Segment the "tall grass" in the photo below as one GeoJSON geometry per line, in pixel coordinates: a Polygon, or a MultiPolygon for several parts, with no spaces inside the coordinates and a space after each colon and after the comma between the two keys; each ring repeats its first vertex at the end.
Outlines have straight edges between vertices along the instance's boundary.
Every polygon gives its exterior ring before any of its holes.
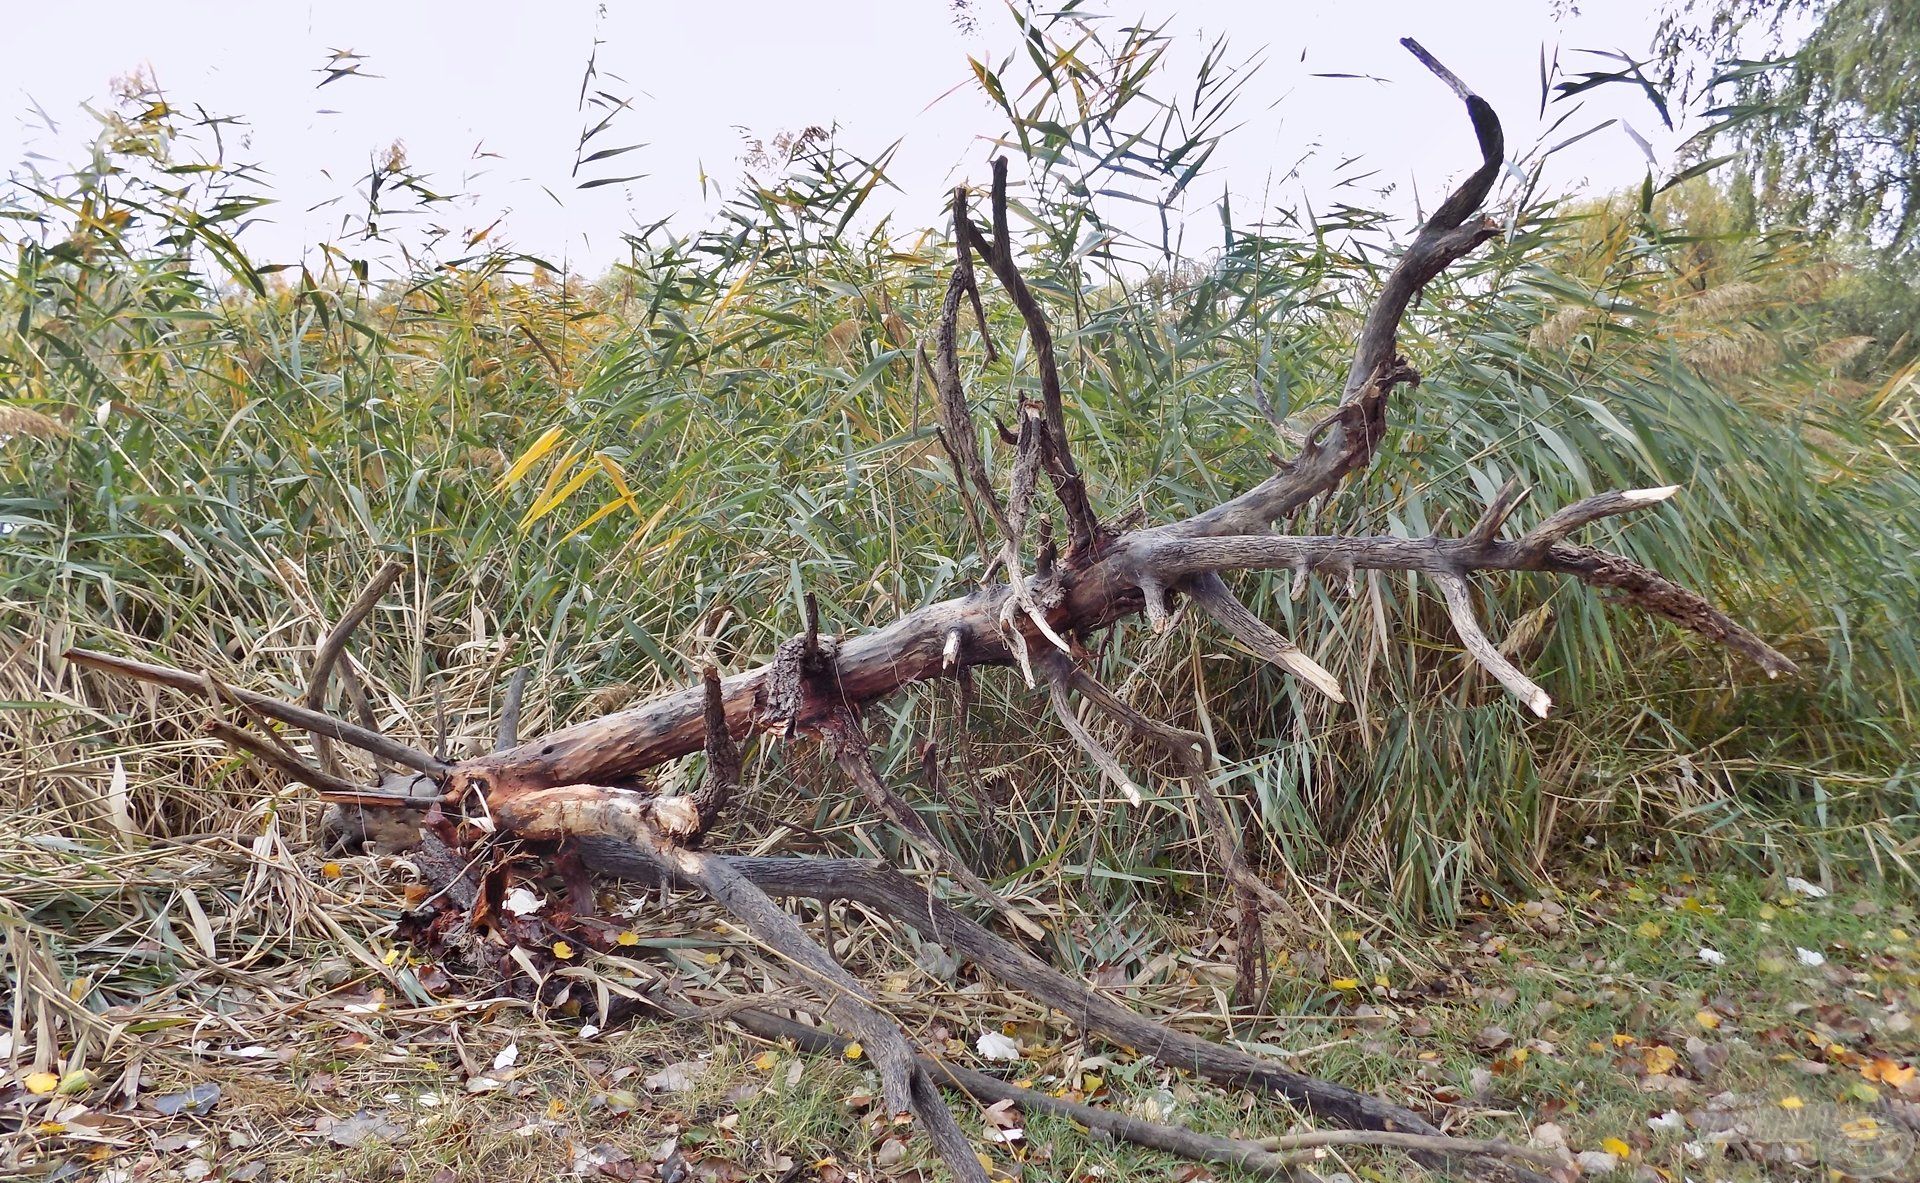
{"type": "MultiPolygon", "coordinates": [[[[315,810],[223,753],[165,696],[74,675],[56,656],[70,643],[140,651],[287,695],[297,693],[311,646],[383,558],[406,561],[411,576],[362,630],[355,654],[381,724],[431,743],[437,702],[456,753],[483,745],[507,669],[534,666],[528,729],[560,724],[685,680],[702,654],[745,667],[798,629],[801,595],[817,593],[830,629],[863,629],[972,586],[981,574],[932,425],[930,381],[914,348],[936,316],[951,244],[872,215],[886,173],[828,138],[801,137],[776,176],[747,183],[708,230],[636,235],[626,261],[592,283],[485,245],[391,283],[371,284],[354,241],[330,244],[317,268],[269,268],[247,257],[243,224],[268,196],[253,173],[205,154],[207,129],[138,93],[113,112],[92,165],[13,193],[0,296],[0,650],[8,828],[133,843],[274,821],[300,835],[315,810]]],[[[1525,204],[1507,237],[1428,291],[1403,340],[1426,380],[1400,398],[1382,461],[1316,512],[1317,528],[1407,534],[1465,524],[1508,475],[1535,487],[1529,515],[1605,488],[1680,483],[1684,497],[1602,539],[1704,590],[1804,662],[1804,676],[1774,685],[1665,627],[1613,611],[1587,591],[1521,576],[1484,582],[1489,620],[1561,704],[1545,723],[1519,713],[1461,654],[1429,589],[1391,574],[1311,583],[1296,600],[1282,579],[1248,578],[1243,592],[1341,678],[1352,704],[1333,708],[1194,624],[1158,639],[1123,625],[1101,657],[1107,677],[1163,716],[1210,731],[1267,869],[1443,922],[1469,892],[1533,882],[1569,853],[1906,867],[1920,805],[1913,757],[1920,576],[1914,370],[1888,349],[1829,339],[1821,309],[1850,279],[1789,238],[1745,239],[1718,229],[1714,191],[1699,180],[1648,201],[1525,204]]],[[[1212,52],[1198,89],[1159,78],[1152,38],[1134,31],[1064,63],[1037,53],[1025,87],[1001,64],[978,69],[1031,158],[1026,261],[1063,341],[1072,426],[1096,503],[1113,518],[1189,513],[1255,481],[1280,443],[1260,404],[1299,428],[1330,403],[1366,302],[1391,257],[1391,225],[1367,211],[1222,219],[1220,247],[1197,259],[1128,238],[1097,197],[1104,176],[1171,201],[1204,161],[1238,81],[1212,52]],[[1128,129],[1162,87],[1182,116],[1149,140],[1128,129]]],[[[1122,893],[1220,895],[1175,779],[1135,809],[1108,797],[1015,679],[987,676],[964,744],[950,687],[918,687],[877,719],[903,784],[918,780],[918,740],[942,739],[948,784],[911,790],[933,824],[1017,890],[1051,890],[1096,913],[1122,893]]],[[[889,841],[803,753],[766,745],[740,835],[794,822],[817,844],[889,851],[889,841]]],[[[1011,308],[989,306],[999,362],[969,341],[969,390],[1003,417],[1035,383],[1011,308]]],[[[933,222],[940,194],[901,201],[933,222]]]]}

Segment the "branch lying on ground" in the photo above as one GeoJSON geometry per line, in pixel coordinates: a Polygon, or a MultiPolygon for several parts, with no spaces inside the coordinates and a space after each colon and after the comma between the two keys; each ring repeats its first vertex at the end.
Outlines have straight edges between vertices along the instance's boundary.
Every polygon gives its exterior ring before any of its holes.
{"type": "MultiPolygon", "coordinates": [[[[970,962],[986,974],[1048,1005],[1088,1034],[1135,1050],[1173,1068],[1195,1072],[1223,1086],[1277,1094],[1321,1119],[1349,1128],[1436,1136],[1440,1131],[1412,1111],[1335,1083],[1312,1077],[1146,1018],[1065,975],[929,894],[924,888],[882,864],[851,859],[727,857],[721,861],[768,896],[857,902],[901,922],[970,962]]],[[[685,885],[680,870],[648,848],[622,839],[591,835],[577,838],[585,859],[603,872],[654,883],[663,877],[685,885]]],[[[1464,1157],[1420,1149],[1413,1157],[1432,1167],[1460,1167],[1481,1178],[1526,1183],[1546,1183],[1540,1175],[1481,1155],[1464,1157]]],[[[583,793],[605,792],[577,785],[583,793]]]]}
{"type": "MultiPolygon", "coordinates": [[[[844,732],[864,707],[919,679],[969,676],[974,665],[1018,665],[1032,683],[1031,649],[1039,648],[1061,722],[1124,792],[1132,781],[1076,718],[1071,690],[1172,755],[1216,837],[1240,906],[1242,992],[1256,988],[1259,908],[1281,902],[1245,862],[1225,806],[1205,777],[1209,754],[1192,734],[1145,717],[1073,664],[1067,636],[1086,636],[1143,611],[1157,631],[1173,620],[1172,597],[1186,595],[1243,645],[1338,701],[1342,691],[1330,674],[1236,599],[1220,576],[1230,570],[1408,571],[1427,575],[1439,586],[1464,648],[1534,711],[1546,713],[1548,696],[1487,640],[1474,614],[1468,574],[1504,570],[1563,574],[1745,654],[1773,676],[1795,669],[1788,659],[1693,593],[1631,559],[1565,541],[1588,522],[1664,502],[1674,488],[1605,493],[1567,506],[1512,542],[1498,536],[1525,492],[1510,483],[1463,538],[1278,536],[1267,529],[1369,464],[1386,436],[1391,391],[1420,377],[1395,350],[1399,323],[1426,283],[1494,234],[1494,223],[1477,215],[1500,171],[1504,137],[1492,109],[1413,41],[1405,45],[1467,104],[1482,163],[1421,228],[1391,271],[1363,327],[1338,405],[1306,437],[1297,456],[1256,488],[1186,520],[1113,537],[1101,527],[1069,450],[1059,369],[1045,317],[1014,263],[1008,221],[1005,160],[995,161],[991,237],[970,222],[963,190],[952,207],[959,256],[939,322],[937,375],[943,434],[975,537],[985,549],[980,500],[1001,530],[1005,583],[911,612],[884,628],[857,637],[822,637],[810,595],[805,634],[783,644],[771,664],[725,679],[705,670],[700,685],[515,746],[518,695],[511,692],[497,752],[453,763],[315,710],[237,689],[230,696],[252,712],[348,743],[436,778],[450,807],[477,795],[503,833],[574,844],[604,870],[696,886],[735,914],[755,936],[788,959],[837,1020],[869,1048],[891,1110],[916,1115],[957,1177],[982,1180],[981,1167],[900,1028],[770,895],[856,900],[956,949],[994,977],[1060,1010],[1086,1031],[1230,1086],[1274,1092],[1343,1127],[1399,1134],[1418,1160],[1491,1179],[1540,1180],[1493,1149],[1436,1144],[1437,1131],[1414,1112],[1150,1021],[1058,972],[885,867],[843,860],[727,858],[693,850],[739,780],[734,738],[752,731],[838,743],[842,766],[875,806],[923,846],[933,840],[844,732]],[[958,369],[956,328],[962,300],[979,298],[970,263],[977,252],[1008,292],[1031,336],[1043,394],[1037,414],[1022,406],[1009,504],[990,482],[958,369]],[[1029,579],[1019,557],[1039,467],[1047,470],[1069,526],[1068,548],[1055,564],[1042,514],[1036,575],[1029,579]],[[710,779],[690,798],[657,798],[633,791],[655,765],[705,748],[710,779]]],[[[223,692],[207,678],[90,651],[70,650],[70,661],[219,700],[223,692]]],[[[265,758],[302,761],[243,732],[225,737],[265,758]]],[[[999,898],[955,861],[944,868],[991,902],[999,898]]]]}

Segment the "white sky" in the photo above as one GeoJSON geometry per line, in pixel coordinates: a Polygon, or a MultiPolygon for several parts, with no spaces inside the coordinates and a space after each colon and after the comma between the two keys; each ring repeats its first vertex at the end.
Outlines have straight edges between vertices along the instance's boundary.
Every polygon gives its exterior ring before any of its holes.
{"type": "MultiPolygon", "coordinates": [[[[672,214],[690,228],[718,201],[699,176],[736,177],[742,126],[758,134],[838,122],[842,144],[867,155],[905,138],[890,175],[902,191],[875,199],[913,227],[938,221],[947,188],[961,178],[984,181],[997,114],[969,82],[968,54],[996,60],[1012,46],[1011,22],[997,0],[977,0],[978,34],[957,29],[946,0],[731,0],[582,3],[254,0],[248,3],[2,0],[14,50],[0,94],[0,163],[57,170],[79,160],[95,126],[80,104],[105,100],[111,77],[145,66],[174,103],[247,118],[235,157],[264,165],[282,201],[246,237],[255,259],[288,260],[335,233],[372,156],[397,138],[439,189],[471,195],[461,208],[436,216],[456,229],[484,226],[505,213],[505,233],[517,247],[593,271],[621,254],[621,232],[672,214]],[[588,175],[649,174],[643,181],[579,191],[569,176],[584,115],[576,106],[583,67],[597,37],[603,86],[636,101],[595,144],[650,146],[589,167],[588,175]],[[330,50],[357,51],[368,73],[315,89],[330,50]]],[[[1404,34],[1418,38],[1501,111],[1512,150],[1530,145],[1565,104],[1538,113],[1541,46],[1576,70],[1605,64],[1571,52],[1590,47],[1644,54],[1658,18],[1659,0],[1585,0],[1576,16],[1548,0],[1291,0],[1114,0],[1109,10],[1170,22],[1197,53],[1201,37],[1228,32],[1238,56],[1266,56],[1239,109],[1244,123],[1187,198],[1190,211],[1206,211],[1229,188],[1241,220],[1271,206],[1377,199],[1336,187],[1336,165],[1355,153],[1400,189],[1392,201],[1410,210],[1411,183],[1429,203],[1475,158],[1462,109],[1396,42],[1404,34]],[[1310,77],[1334,72],[1377,76],[1383,82],[1310,77]],[[1314,160],[1292,181],[1286,171],[1313,148],[1314,160]]],[[[1548,176],[1561,189],[1612,189],[1637,184],[1648,166],[1642,151],[1617,124],[1560,155],[1548,176]]],[[[1621,115],[1665,158],[1676,143],[1646,101],[1608,86],[1567,131],[1621,115]]]]}

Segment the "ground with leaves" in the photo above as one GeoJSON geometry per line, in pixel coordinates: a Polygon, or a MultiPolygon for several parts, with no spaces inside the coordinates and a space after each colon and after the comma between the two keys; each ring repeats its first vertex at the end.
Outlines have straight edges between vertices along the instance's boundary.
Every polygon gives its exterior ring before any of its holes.
{"type": "MultiPolygon", "coordinates": [[[[1486,899],[1459,930],[1434,939],[1352,930],[1292,941],[1277,957],[1267,1015],[1228,1023],[1222,1015],[1233,966],[1227,941],[1203,925],[1159,918],[1152,939],[1096,974],[1102,986],[1157,1012],[1435,1115],[1451,1133],[1503,1137],[1566,1152],[1565,1176],[1733,1180],[1806,1176],[1814,1162],[1856,1177],[1911,1178],[1919,1124],[1920,923],[1911,901],[1791,879],[1701,878],[1657,867],[1565,881],[1564,891],[1509,905],[1486,899]]],[[[835,1061],[670,1022],[600,1032],[592,1023],[597,988],[661,982],[702,1001],[751,991],[774,967],[691,899],[650,895],[602,900],[632,928],[613,956],[580,967],[570,1014],[529,1015],[518,1003],[463,999],[439,969],[374,936],[312,966],[260,972],[188,972],[138,1005],[109,1010],[113,1032],[66,1062],[0,1080],[0,1118],[25,1150],[17,1165],[61,1178],[338,1180],[377,1178],[862,1179],[936,1177],[921,1144],[886,1125],[857,1049],[835,1061]]],[[[1118,1048],[1082,1045],[1065,1024],[972,977],[930,946],[895,945],[854,916],[834,916],[836,951],[866,969],[925,1045],[957,1060],[1095,1103],[1246,1136],[1283,1135],[1298,1124],[1284,1107],[1226,1094],[1118,1048]],[[989,1030],[958,1026],[959,1003],[1002,1024],[989,1030]]],[[[997,1171],[1016,1179],[1201,1179],[1206,1170],[995,1107],[970,1113],[997,1171]]],[[[305,867],[317,899],[372,916],[407,906],[407,873],[397,861],[370,857],[305,867]]],[[[219,893],[204,893],[151,943],[156,952],[224,924],[219,893]]],[[[1403,1162],[1340,1150],[1313,1164],[1321,1174],[1390,1179],[1403,1162]]],[[[85,997],[90,978],[66,983],[69,997],[85,997]]]]}

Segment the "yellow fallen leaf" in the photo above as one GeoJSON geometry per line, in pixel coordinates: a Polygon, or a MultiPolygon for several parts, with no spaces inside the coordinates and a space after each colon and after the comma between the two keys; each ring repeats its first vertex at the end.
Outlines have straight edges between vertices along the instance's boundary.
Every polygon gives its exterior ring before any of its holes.
{"type": "Polygon", "coordinates": [[[1355,978],[1335,978],[1329,984],[1337,990],[1348,991],[1358,989],[1360,982],[1355,978]]]}
{"type": "Polygon", "coordinates": [[[639,936],[635,933],[630,931],[620,932],[616,938],[616,944],[623,947],[630,947],[638,945],[640,941],[639,936]]]}
{"type": "Polygon", "coordinates": [[[1373,981],[1374,986],[1381,989],[1385,989],[1389,988],[1389,979],[1385,974],[1376,975],[1373,981]]]}
{"type": "Polygon", "coordinates": [[[1632,1154],[1632,1147],[1624,1141],[1616,1137],[1609,1137],[1602,1140],[1601,1146],[1606,1152],[1624,1160],[1630,1158],[1632,1154]]]}
{"type": "Polygon", "coordinates": [[[1701,1009],[1695,1014],[1696,1021],[1701,1027],[1711,1030],[1719,1029],[1723,1019],[1715,1012],[1708,1009],[1701,1009]]]}
{"type": "Polygon", "coordinates": [[[1664,930],[1663,926],[1653,921],[1643,921],[1636,927],[1635,932],[1640,938],[1649,940],[1659,937],[1664,930]]]}
{"type": "Polygon", "coordinates": [[[328,861],[321,868],[321,872],[324,877],[331,880],[340,878],[344,874],[341,866],[338,862],[328,861]]]}
{"type": "Polygon", "coordinates": [[[1916,1078],[1916,1067],[1909,1065],[1903,1065],[1886,1058],[1877,1058],[1861,1066],[1861,1075],[1869,1080],[1879,1082],[1901,1090],[1916,1078]]]}
{"type": "Polygon", "coordinates": [[[1788,1110],[1799,1110],[1805,1107],[1803,1100],[1796,1095],[1789,1095],[1781,1098],[1778,1102],[1779,1107],[1788,1110]]]}
{"type": "Polygon", "coordinates": [[[862,1057],[864,1049],[859,1042],[851,1042],[846,1047],[843,1054],[847,1060],[858,1060],[862,1057]]]}
{"type": "Polygon", "coordinates": [[[1881,1135],[1879,1124],[1873,1117],[1862,1117],[1842,1123],[1841,1130],[1845,1136],[1854,1141],[1876,1141],[1881,1135]]]}
{"type": "Polygon", "coordinates": [[[60,1082],[60,1076],[46,1071],[31,1074],[25,1078],[25,1085],[29,1093],[36,1095],[43,1095],[53,1092],[58,1086],[60,1082]]]}
{"type": "Polygon", "coordinates": [[[769,1071],[777,1065],[779,1057],[773,1051],[764,1051],[753,1062],[755,1067],[761,1071],[769,1071]]]}
{"type": "Polygon", "coordinates": [[[1773,920],[1777,915],[1777,910],[1771,905],[1763,904],[1757,911],[1758,918],[1762,920],[1773,920]]]}
{"type": "Polygon", "coordinates": [[[566,940],[557,940],[550,949],[555,957],[562,960],[572,959],[574,952],[573,948],[566,940]]]}
{"type": "Polygon", "coordinates": [[[1663,1075],[1671,1071],[1678,1063],[1678,1053],[1672,1047],[1662,1044],[1658,1044],[1642,1048],[1642,1059],[1644,1068],[1649,1075],[1663,1075]]]}
{"type": "Polygon", "coordinates": [[[1622,1033],[1616,1033],[1611,1036],[1611,1041],[1616,1048],[1622,1048],[1630,1045],[1636,1042],[1635,1037],[1631,1035],[1622,1033]]]}
{"type": "Polygon", "coordinates": [[[704,962],[709,965],[717,965],[722,961],[722,956],[716,952],[708,952],[702,955],[704,962]]]}

